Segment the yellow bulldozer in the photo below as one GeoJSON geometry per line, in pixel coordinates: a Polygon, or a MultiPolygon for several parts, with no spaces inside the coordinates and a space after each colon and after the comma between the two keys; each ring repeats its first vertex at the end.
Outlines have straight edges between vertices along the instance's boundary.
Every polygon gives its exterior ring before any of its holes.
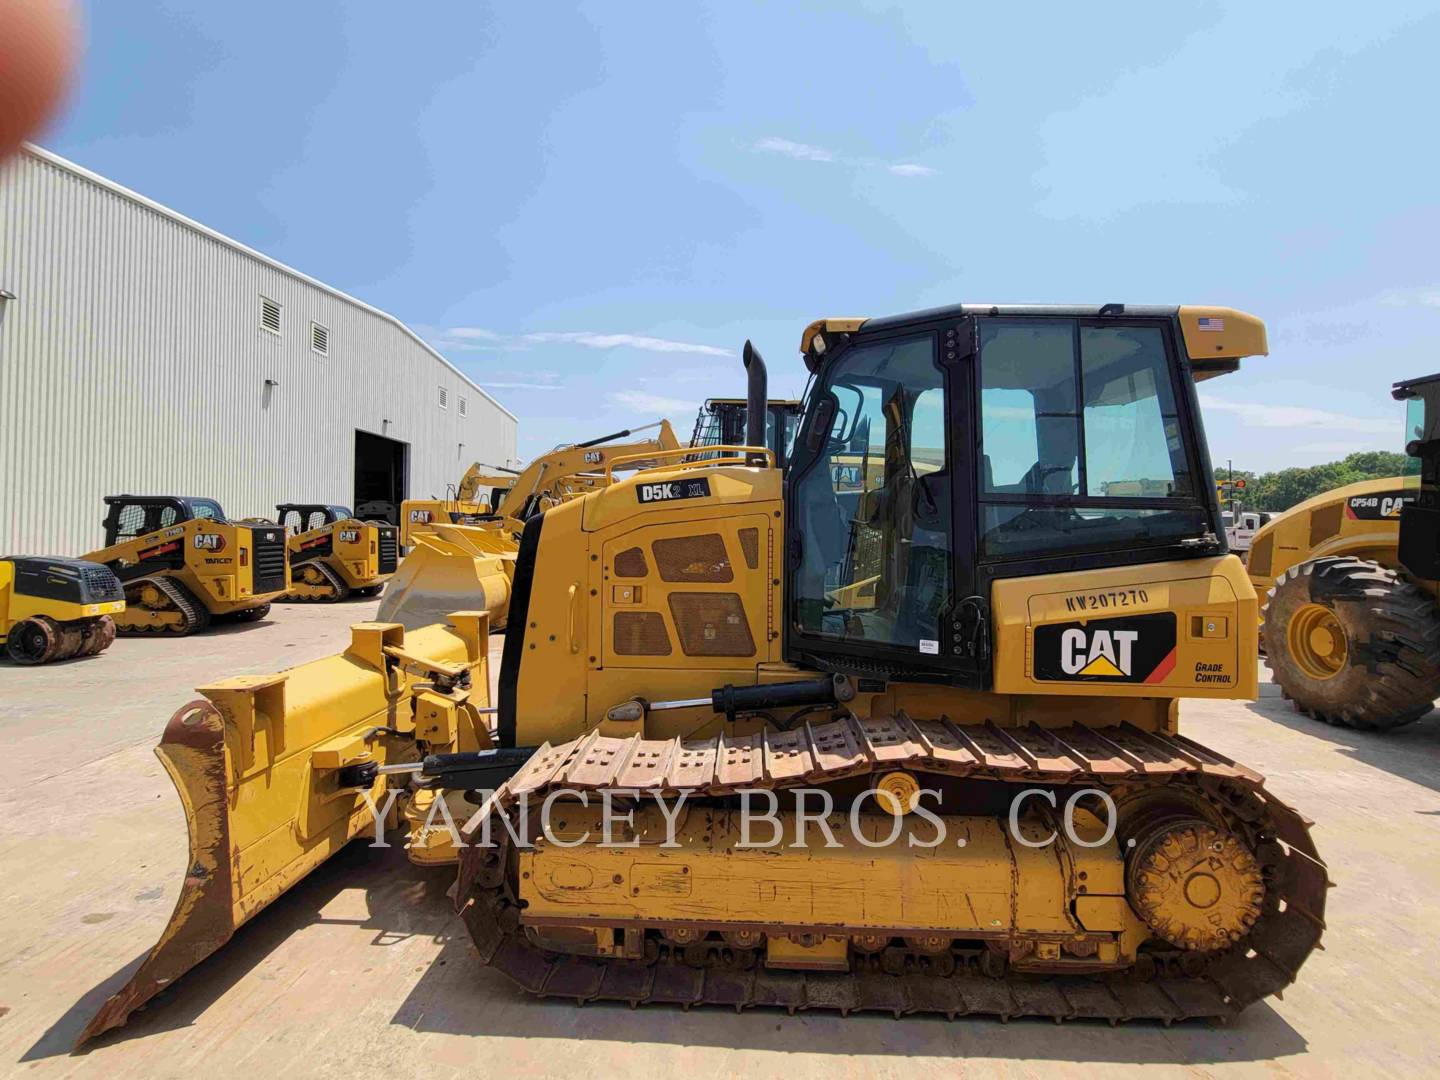
{"type": "Polygon", "coordinates": [[[1440,696],[1440,533],[1437,488],[1440,479],[1440,374],[1394,383],[1392,395],[1406,403],[1407,452],[1416,463],[1413,475],[1348,484],[1305,501],[1267,523],[1254,537],[1246,564],[1251,581],[1263,597],[1263,640],[1273,677],[1299,712],[1329,723],[1371,731],[1387,731],[1425,716],[1440,696]]]}
{"type": "Polygon", "coordinates": [[[0,559],[0,651],[16,664],[32,665],[97,654],[108,648],[115,638],[114,617],[125,610],[124,592],[118,579],[108,568],[92,562],[54,557],[13,556],[0,559]]]}
{"type": "Polygon", "coordinates": [[[360,521],[347,507],[331,504],[281,503],[276,508],[278,524],[285,530],[292,586],[285,600],[316,602],[340,602],[352,596],[371,597],[379,594],[399,564],[398,528],[386,522],[360,521]]]}
{"type": "Polygon", "coordinates": [[[1328,879],[1303,818],[1269,791],[1257,772],[1181,734],[1180,700],[1251,698],[1257,694],[1257,597],[1237,557],[1227,554],[1194,384],[1268,351],[1262,322],[1230,308],[959,305],[886,318],[818,320],[803,332],[800,351],[814,379],[786,472],[764,444],[765,364],[747,342],[749,426],[743,445],[655,452],[652,466],[530,518],[520,540],[495,702],[490,701],[486,609],[455,610],[444,625],[359,624],[345,653],[278,673],[212,682],[171,720],[158,751],[184,802],[191,832],[182,895],[161,941],[85,1029],[82,1040],[118,1024],[346,842],[403,816],[417,862],[459,858],[454,900],[479,956],[529,993],[563,1000],[1118,1020],[1224,1018],[1289,985],[1322,936],[1328,879]],[[860,456],[883,464],[837,482],[834,459],[860,456]],[[468,818],[453,834],[442,819],[458,806],[468,818]]]}
{"type": "Polygon", "coordinates": [[[469,468],[457,488],[456,498],[436,506],[430,501],[405,502],[402,507],[402,543],[411,547],[387,589],[376,619],[415,628],[444,620],[448,613],[462,607],[481,607],[490,612],[492,629],[504,628],[520,535],[528,519],[583,493],[598,490],[611,481],[615,462],[630,470],[649,464],[653,453],[678,449],[680,444],[668,419],[553,450],[536,458],[514,474],[476,463],[469,468]],[[655,436],[635,438],[640,432],[659,428],[655,436]]]}
{"type": "Polygon", "coordinates": [[[115,619],[117,632],[186,634],[206,628],[212,621],[255,622],[269,614],[271,602],[288,592],[291,583],[284,530],[276,525],[231,523],[219,503],[206,497],[106,495],[105,547],[82,557],[108,567],[123,584],[126,607],[115,619]]]}

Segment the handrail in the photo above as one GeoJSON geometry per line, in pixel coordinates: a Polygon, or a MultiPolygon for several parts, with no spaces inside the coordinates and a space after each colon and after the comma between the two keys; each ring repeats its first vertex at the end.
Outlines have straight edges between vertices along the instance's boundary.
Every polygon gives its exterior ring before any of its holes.
{"type": "Polygon", "coordinates": [[[688,462],[684,461],[662,465],[657,465],[637,470],[637,474],[659,470],[704,468],[719,465],[747,465],[751,457],[763,454],[767,460],[767,467],[775,468],[775,454],[768,448],[729,444],[717,444],[697,448],[692,446],[619,456],[607,463],[605,474],[607,483],[613,481],[613,473],[616,467],[628,462],[645,461],[676,457],[682,458],[700,453],[728,452],[733,456],[688,462]]]}

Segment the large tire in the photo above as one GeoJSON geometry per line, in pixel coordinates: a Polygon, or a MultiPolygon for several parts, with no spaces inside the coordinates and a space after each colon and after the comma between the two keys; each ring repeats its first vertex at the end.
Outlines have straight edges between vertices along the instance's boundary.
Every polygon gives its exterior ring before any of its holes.
{"type": "Polygon", "coordinates": [[[1323,557],[1296,565],[1277,578],[1265,604],[1263,633],[1273,677],[1300,712],[1325,722],[1366,730],[1387,731],[1418,719],[1430,711],[1440,693],[1440,610],[1426,594],[1393,571],[1372,562],[1350,557],[1323,557]]]}

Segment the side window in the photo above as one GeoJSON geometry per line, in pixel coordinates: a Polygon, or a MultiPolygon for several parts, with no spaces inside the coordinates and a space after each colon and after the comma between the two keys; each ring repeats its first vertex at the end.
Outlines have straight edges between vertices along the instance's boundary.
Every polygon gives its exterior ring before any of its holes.
{"type": "Polygon", "coordinates": [[[137,504],[128,504],[121,508],[118,519],[117,538],[130,538],[143,534],[146,515],[144,506],[137,504]]]}
{"type": "Polygon", "coordinates": [[[1084,411],[1086,495],[1109,497],[1166,497],[1193,493],[1161,329],[1157,327],[1081,327],[1080,334],[1084,411]]]}
{"type": "Polygon", "coordinates": [[[305,526],[306,531],[317,529],[323,527],[327,522],[326,514],[322,511],[317,510],[311,513],[305,526]]]}
{"type": "Polygon", "coordinates": [[[174,507],[166,505],[160,509],[158,521],[152,528],[165,528],[175,524],[178,516],[177,512],[174,507]]]}
{"type": "Polygon", "coordinates": [[[293,531],[297,532],[302,531],[300,513],[292,509],[285,512],[278,523],[288,531],[293,531]]]}
{"type": "Polygon", "coordinates": [[[1022,494],[1072,494],[1078,489],[1078,425],[1074,354],[1074,324],[1068,321],[1049,324],[996,323],[982,326],[982,491],[1022,494]]]}
{"type": "Polygon", "coordinates": [[[1075,319],[995,319],[981,321],[980,377],[981,435],[980,487],[982,555],[999,557],[1172,543],[1208,532],[1207,513],[1196,497],[1195,471],[1189,460],[1162,328],[1152,325],[1087,324],[1075,319]]]}
{"type": "MultiPolygon", "coordinates": [[[[218,516],[212,506],[204,502],[195,502],[192,508],[195,520],[216,520],[218,516]]],[[[167,508],[166,513],[173,519],[174,512],[167,508]]]]}

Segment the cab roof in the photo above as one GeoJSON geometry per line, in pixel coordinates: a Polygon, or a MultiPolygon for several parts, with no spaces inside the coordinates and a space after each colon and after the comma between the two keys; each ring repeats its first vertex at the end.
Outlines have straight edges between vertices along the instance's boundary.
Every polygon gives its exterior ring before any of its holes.
{"type": "Polygon", "coordinates": [[[989,304],[956,304],[878,318],[848,317],[820,319],[807,326],[802,334],[801,351],[810,370],[816,370],[824,345],[815,350],[816,340],[821,334],[852,333],[860,330],[875,331],[966,316],[996,316],[1094,318],[1178,318],[1184,345],[1197,381],[1236,370],[1242,357],[1269,354],[1265,324],[1257,317],[1229,307],[1200,306],[1131,305],[1110,303],[1101,305],[989,304]]]}

